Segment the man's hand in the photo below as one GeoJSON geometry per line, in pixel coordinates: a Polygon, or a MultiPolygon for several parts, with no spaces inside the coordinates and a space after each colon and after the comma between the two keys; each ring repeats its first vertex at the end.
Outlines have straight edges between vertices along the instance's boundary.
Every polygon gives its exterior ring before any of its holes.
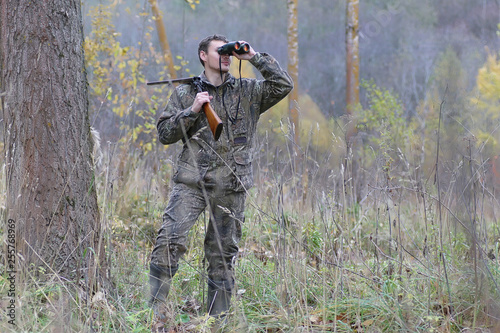
{"type": "MultiPolygon", "coordinates": [[[[237,54],[234,50],[232,55],[238,59],[243,60],[250,60],[256,53],[250,44],[250,48],[249,52],[242,54],[237,54]]],[[[240,41],[238,42],[242,45],[247,42],[243,41],[240,41]]]]}
{"type": "Polygon", "coordinates": [[[194,112],[198,113],[201,111],[202,107],[205,103],[209,103],[213,97],[214,96],[209,96],[208,92],[198,92],[196,96],[192,106],[191,108],[194,112]]]}

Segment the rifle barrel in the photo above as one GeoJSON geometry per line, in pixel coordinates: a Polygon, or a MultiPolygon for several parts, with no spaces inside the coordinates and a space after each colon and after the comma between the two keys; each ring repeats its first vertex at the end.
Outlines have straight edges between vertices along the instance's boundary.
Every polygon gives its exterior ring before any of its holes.
{"type": "Polygon", "coordinates": [[[147,82],[147,85],[159,85],[163,84],[180,83],[190,83],[194,81],[195,79],[195,77],[188,77],[190,78],[186,78],[174,79],[157,81],[147,82]]]}
{"type": "MultiPolygon", "coordinates": [[[[206,116],[211,130],[215,140],[218,140],[221,134],[223,127],[222,121],[217,114],[213,109],[209,102],[203,104],[203,110],[206,116]]],[[[159,81],[147,82],[147,85],[158,85],[162,84],[183,83],[193,83],[198,91],[199,92],[203,91],[202,85],[200,77],[195,76],[195,77],[175,79],[159,81]]]]}

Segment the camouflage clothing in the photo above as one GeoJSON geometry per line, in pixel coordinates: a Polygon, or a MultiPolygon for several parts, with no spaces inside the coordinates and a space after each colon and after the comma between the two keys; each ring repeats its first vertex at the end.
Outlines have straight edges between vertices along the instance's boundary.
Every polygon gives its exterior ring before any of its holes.
{"type": "Polygon", "coordinates": [[[232,192],[223,196],[215,195],[212,191],[207,191],[207,196],[201,191],[194,187],[176,182],[170,196],[170,200],[163,217],[163,225],[160,230],[152,257],[152,262],[159,267],[177,270],[179,259],[186,251],[186,244],[189,231],[196,221],[198,217],[206,208],[208,199],[211,218],[206,232],[204,245],[205,249],[205,256],[208,262],[208,276],[215,281],[232,280],[232,274],[233,258],[238,252],[237,244],[241,237],[241,225],[244,220],[243,210],[244,212],[245,192],[232,192]]]}
{"type": "Polygon", "coordinates": [[[245,190],[253,186],[253,178],[251,162],[252,148],[258,120],[261,114],[286,96],[292,88],[292,80],[273,57],[264,53],[257,53],[250,61],[261,73],[264,80],[250,79],[246,78],[236,79],[228,73],[224,82],[216,88],[207,79],[204,74],[200,75],[205,89],[213,98],[210,104],[222,120],[224,128],[219,140],[215,141],[203,112],[197,113],[191,110],[197,91],[192,85],[185,84],[177,87],[157,124],[160,143],[169,144],[182,140],[183,147],[173,179],[175,184],[167,207],[163,216],[163,225],[159,232],[150,262],[160,267],[176,272],[179,259],[186,250],[185,244],[188,232],[208,204],[210,211],[210,221],[205,240],[205,254],[209,263],[208,276],[214,281],[232,281],[232,261],[238,250],[237,244],[241,236],[241,225],[244,219],[245,190]]]}

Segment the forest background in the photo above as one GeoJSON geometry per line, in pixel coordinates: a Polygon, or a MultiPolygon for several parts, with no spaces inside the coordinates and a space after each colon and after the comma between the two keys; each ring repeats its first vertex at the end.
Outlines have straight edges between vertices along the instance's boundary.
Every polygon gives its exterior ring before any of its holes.
{"type": "MultiPolygon", "coordinates": [[[[500,164],[498,143],[500,139],[500,79],[499,40],[500,4],[494,0],[464,1],[369,0],[359,3],[359,51],[361,87],[360,104],[346,117],[346,3],[341,1],[298,0],[299,99],[296,104],[300,115],[299,139],[296,143],[288,115],[289,101],[283,101],[261,118],[254,167],[257,186],[251,190],[237,271],[237,290],[229,327],[240,332],[323,331],[354,332],[434,331],[438,332],[495,331],[500,329],[499,208],[500,164]],[[346,144],[346,127],[355,121],[357,133],[352,147],[346,144]]],[[[164,147],[157,142],[155,123],[170,94],[169,86],[148,87],[145,82],[168,78],[150,1],[83,1],[85,52],[90,92],[90,123],[100,137],[100,148],[94,153],[97,190],[103,223],[107,229],[106,248],[114,290],[102,290],[86,301],[77,297],[68,302],[65,286],[56,277],[50,283],[27,283],[21,290],[21,307],[15,331],[53,331],[56,327],[103,332],[121,331],[148,332],[154,318],[146,305],[148,260],[171,184],[170,180],[180,145],[164,147]],[[57,314],[63,306],[72,309],[68,317],[57,314]]],[[[178,77],[197,75],[202,71],[196,52],[199,41],[208,34],[220,33],[232,40],[246,40],[258,51],[271,53],[286,68],[288,59],[286,0],[210,1],[177,1],[158,1],[178,77]]],[[[202,217],[191,233],[189,250],[170,296],[172,327],[180,331],[208,331],[211,321],[204,316],[205,275],[202,245],[207,216],[202,217]]],[[[242,64],[241,76],[258,76],[247,63],[242,64]]],[[[233,75],[239,77],[238,62],[233,61],[233,75]]],[[[8,281],[3,280],[2,290],[8,289],[8,281]]]]}

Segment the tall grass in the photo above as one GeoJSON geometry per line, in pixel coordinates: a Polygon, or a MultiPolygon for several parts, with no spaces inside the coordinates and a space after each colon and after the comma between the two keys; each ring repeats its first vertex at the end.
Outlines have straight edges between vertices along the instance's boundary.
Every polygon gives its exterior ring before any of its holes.
{"type": "MultiPolygon", "coordinates": [[[[388,171],[381,152],[373,153],[372,163],[368,166],[364,156],[345,150],[342,140],[334,141],[336,155],[313,155],[312,151],[273,146],[263,138],[256,162],[256,186],[249,191],[244,229],[236,269],[236,288],[231,311],[226,324],[227,332],[500,332],[499,199],[485,163],[472,147],[456,161],[441,161],[436,157],[435,170],[419,170],[409,161],[414,157],[401,151],[398,167],[388,171]]],[[[102,219],[106,229],[106,251],[110,266],[110,284],[93,295],[85,295],[77,282],[62,281],[56,276],[43,283],[30,276],[20,277],[18,287],[18,315],[15,328],[2,316],[0,331],[5,332],[149,332],[155,320],[147,305],[149,258],[169,192],[173,163],[178,147],[160,148],[145,157],[123,144],[103,145],[104,155],[102,164],[96,171],[102,219]]],[[[173,282],[168,313],[170,328],[180,332],[209,332],[213,322],[205,313],[206,282],[203,240],[208,217],[204,213],[192,230],[189,240],[189,249],[173,282]]],[[[1,275],[2,309],[6,306],[7,280],[1,275]]],[[[0,193],[1,205],[5,201],[4,193],[0,193]]],[[[5,167],[1,180],[5,183],[5,167]]]]}

